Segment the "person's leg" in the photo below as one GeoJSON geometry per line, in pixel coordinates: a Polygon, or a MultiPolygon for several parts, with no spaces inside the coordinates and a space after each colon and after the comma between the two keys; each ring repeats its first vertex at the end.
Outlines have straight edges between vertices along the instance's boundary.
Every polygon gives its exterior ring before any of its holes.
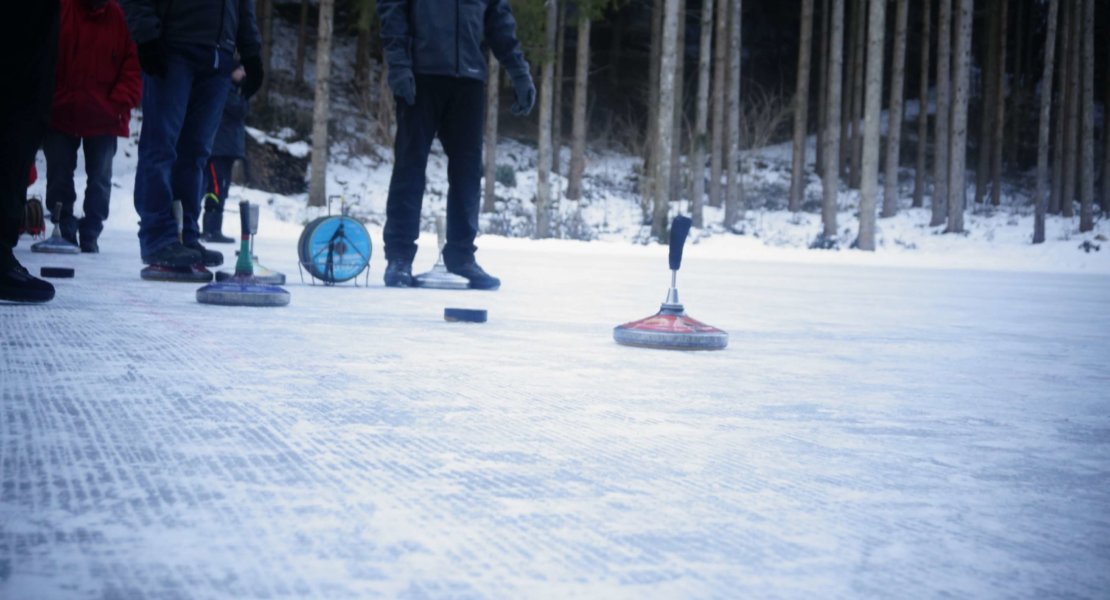
{"type": "Polygon", "coordinates": [[[77,223],[74,214],[76,196],[75,192],[74,177],[77,160],[77,152],[81,142],[80,138],[50,128],[43,138],[43,149],[47,164],[46,183],[46,209],[50,215],[51,221],[59,225],[63,237],[76,244],[77,223]]]}
{"type": "Polygon", "coordinates": [[[473,261],[476,248],[474,241],[478,233],[480,204],[480,182],[482,171],[483,127],[485,106],[484,85],[478,81],[460,78],[453,81],[450,99],[447,105],[439,135],[448,159],[447,233],[446,245],[444,249],[444,262],[449,267],[460,266],[473,261]]]}
{"type": "Polygon", "coordinates": [[[117,147],[117,138],[112,135],[83,138],[83,144],[87,182],[83,206],[84,215],[79,224],[80,241],[83,249],[95,244],[103,228],[103,223],[109,216],[112,170],[112,163],[117,147]]]}
{"type": "Polygon", "coordinates": [[[177,229],[172,207],[174,197],[171,182],[171,175],[177,156],[178,142],[185,119],[193,77],[193,69],[184,56],[170,49],[166,77],[143,76],[143,121],[140,135],[134,201],[140,219],[139,232],[140,250],[145,257],[177,242],[177,229]]]}
{"type": "Polygon", "coordinates": [[[409,106],[402,100],[397,100],[397,128],[394,147],[395,159],[387,200],[387,217],[383,232],[386,260],[412,263],[417,249],[415,241],[419,235],[421,206],[425,189],[427,160],[439,119],[439,85],[435,78],[417,76],[415,106],[409,106]]]}
{"type": "Polygon", "coordinates": [[[225,236],[222,232],[223,215],[231,181],[231,173],[235,161],[234,157],[219,156],[211,158],[203,171],[204,177],[204,205],[202,238],[206,241],[220,243],[232,243],[235,239],[225,236]]]}
{"type": "Polygon", "coordinates": [[[186,246],[197,245],[200,235],[199,221],[201,209],[203,171],[207,165],[214,137],[222,115],[222,107],[231,83],[229,75],[221,70],[199,74],[193,82],[181,136],[177,145],[177,159],[173,165],[172,178],[174,198],[182,200],[184,221],[184,242],[186,246]]]}

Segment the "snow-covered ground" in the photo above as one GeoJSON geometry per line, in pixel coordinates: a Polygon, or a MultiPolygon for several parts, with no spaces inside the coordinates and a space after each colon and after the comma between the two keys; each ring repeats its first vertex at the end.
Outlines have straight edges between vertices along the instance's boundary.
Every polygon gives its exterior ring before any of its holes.
{"type": "MultiPolygon", "coordinates": [[[[308,285],[297,278],[295,243],[305,214],[294,199],[276,198],[263,213],[258,250],[263,263],[290,275],[291,306],[278,309],[219,308],[195,303],[194,285],[141,282],[131,194],[134,146],[121,143],[111,219],[97,256],[17,254],[34,273],[43,265],[74,266],[77,278],[57,281],[57,299],[43,306],[0,306],[0,598],[369,598],[1104,597],[1110,586],[1110,430],[1106,357],[1110,355],[1110,248],[1086,255],[1075,238],[1034,248],[996,233],[994,240],[933,235],[910,214],[896,230],[918,244],[913,251],[890,242],[876,253],[810,251],[762,237],[713,234],[689,248],[679,287],[691,315],[730,332],[730,347],[716,353],[673,353],[626,348],[612,343],[611,327],[655,312],[668,283],[663,246],[607,242],[536,241],[484,235],[478,257],[505,285],[493,293],[383,289],[379,225],[368,225],[375,241],[369,287],[308,285]],[[445,323],[446,306],[488,308],[490,321],[481,325],[445,323]]],[[[343,177],[384,197],[377,171],[350,170],[343,177]]],[[[423,237],[416,271],[432,266],[434,239],[423,237]]],[[[234,188],[233,195],[269,203],[269,194],[234,188]]]]}

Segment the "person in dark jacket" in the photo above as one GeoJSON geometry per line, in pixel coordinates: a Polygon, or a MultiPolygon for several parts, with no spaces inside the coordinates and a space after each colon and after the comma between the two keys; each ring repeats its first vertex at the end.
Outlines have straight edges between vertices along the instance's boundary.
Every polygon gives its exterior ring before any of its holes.
{"type": "Polygon", "coordinates": [[[38,148],[48,123],[55,80],[55,62],[58,46],[59,0],[36,0],[19,4],[16,18],[0,19],[0,73],[4,74],[6,90],[0,94],[0,166],[0,300],[38,303],[50,301],[56,295],[53,285],[33,276],[17,261],[13,251],[18,241],[20,229],[24,222],[28,178],[38,148]]]}
{"type": "Polygon", "coordinates": [[[128,32],[122,9],[115,0],[62,0],[57,73],[50,126],[43,143],[47,166],[46,205],[64,238],[74,244],[79,244],[82,252],[98,253],[98,237],[108,216],[113,159],[117,145],[116,138],[129,136],[130,110],[138,105],[141,93],[141,75],[135,47],[128,32]],[[83,147],[87,180],[83,205],[84,215],[79,223],[74,214],[76,195],[74,179],[78,147],[83,147]],[[54,214],[58,205],[62,206],[60,214],[54,214]]]}
{"type": "Polygon", "coordinates": [[[439,138],[448,157],[447,238],[442,257],[448,270],[469,280],[470,288],[497,289],[501,281],[485,272],[474,259],[479,212],[486,68],[483,46],[488,46],[512,79],[515,95],[512,113],[526,116],[534,105],[536,90],[515,32],[516,24],[507,0],[378,0],[377,6],[388,69],[388,82],[397,101],[397,128],[395,146],[395,160],[387,201],[387,218],[383,233],[387,265],[384,277],[385,285],[393,287],[413,286],[411,267],[417,248],[422,200],[425,188],[427,158],[434,138],[439,138]]]}
{"type": "Polygon", "coordinates": [[[241,92],[248,98],[260,88],[263,77],[259,37],[252,0],[121,0],[131,34],[138,46],[139,59],[143,73],[143,124],[140,137],[134,201],[140,218],[139,237],[142,260],[147,264],[176,269],[203,263],[211,267],[222,263],[222,255],[200,245],[201,176],[208,159],[235,64],[234,53],[239,51],[246,73],[241,92]],[[183,245],[178,239],[173,207],[174,200],[182,201],[184,218],[183,245]]]}
{"type": "Polygon", "coordinates": [[[208,242],[219,243],[235,243],[237,239],[223,235],[222,226],[225,200],[227,199],[231,181],[232,169],[236,160],[245,159],[245,121],[248,111],[248,104],[241,94],[241,84],[246,72],[240,65],[232,73],[232,85],[229,89],[223,109],[222,118],[214,140],[210,158],[204,172],[204,208],[201,238],[208,242]]]}

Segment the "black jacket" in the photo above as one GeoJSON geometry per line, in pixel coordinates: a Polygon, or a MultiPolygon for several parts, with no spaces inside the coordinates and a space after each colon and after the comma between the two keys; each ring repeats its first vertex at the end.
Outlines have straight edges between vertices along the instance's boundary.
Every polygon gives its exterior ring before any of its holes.
{"type": "Polygon", "coordinates": [[[260,55],[261,42],[254,11],[254,0],[119,0],[125,13],[130,32],[136,43],[140,44],[162,37],[169,45],[201,45],[221,48],[230,52],[237,50],[244,57],[260,55]]]}
{"type": "Polygon", "coordinates": [[[381,34],[389,67],[395,70],[407,68],[418,74],[463,77],[484,81],[488,73],[482,45],[487,45],[512,78],[527,75],[529,68],[516,35],[516,23],[507,0],[377,0],[377,10],[382,25],[381,34]]]}

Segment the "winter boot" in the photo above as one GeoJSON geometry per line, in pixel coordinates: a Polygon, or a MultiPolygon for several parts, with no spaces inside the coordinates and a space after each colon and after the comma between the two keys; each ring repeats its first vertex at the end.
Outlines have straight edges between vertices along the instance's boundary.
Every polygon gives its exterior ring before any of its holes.
{"type": "Polygon", "coordinates": [[[50,283],[34,277],[15,259],[10,250],[0,250],[0,300],[25,303],[42,303],[52,300],[55,294],[55,289],[50,283]]]}
{"type": "Polygon", "coordinates": [[[222,234],[222,230],[223,212],[219,210],[205,210],[203,214],[202,230],[201,239],[207,242],[216,243],[235,243],[235,239],[222,234]]]}
{"type": "Polygon", "coordinates": [[[174,242],[152,253],[142,257],[143,263],[148,265],[175,268],[185,268],[202,262],[202,256],[196,251],[185,247],[178,242],[174,242]]]}
{"type": "Polygon", "coordinates": [[[204,266],[210,267],[222,265],[224,260],[222,253],[212,250],[207,249],[198,242],[187,243],[185,247],[200,253],[202,257],[204,266]]]}
{"type": "Polygon", "coordinates": [[[414,283],[411,269],[412,265],[411,261],[398,260],[388,261],[383,278],[386,287],[412,287],[414,283]]]}
{"type": "Polygon", "coordinates": [[[499,289],[501,283],[499,279],[486,273],[475,261],[472,260],[461,265],[452,266],[448,265],[447,270],[468,280],[470,289],[491,290],[495,290],[499,289]]]}

